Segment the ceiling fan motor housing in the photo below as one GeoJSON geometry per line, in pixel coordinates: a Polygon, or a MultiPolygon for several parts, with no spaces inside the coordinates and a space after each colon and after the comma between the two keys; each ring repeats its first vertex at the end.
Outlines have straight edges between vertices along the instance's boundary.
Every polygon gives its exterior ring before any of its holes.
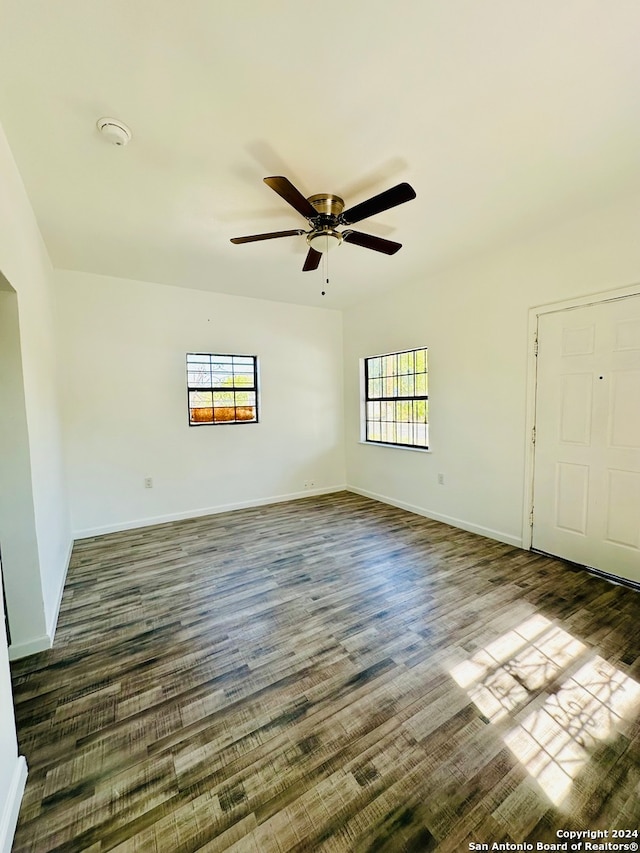
{"type": "Polygon", "coordinates": [[[319,214],[337,218],[343,210],[345,204],[344,200],[336,195],[330,194],[316,194],[309,197],[308,200],[313,207],[317,210],[319,214]]]}
{"type": "Polygon", "coordinates": [[[307,198],[309,202],[318,212],[318,216],[310,219],[313,229],[307,236],[307,244],[317,252],[325,252],[341,244],[344,236],[335,228],[339,223],[339,217],[344,208],[344,200],[336,195],[326,193],[313,195],[307,198]]]}

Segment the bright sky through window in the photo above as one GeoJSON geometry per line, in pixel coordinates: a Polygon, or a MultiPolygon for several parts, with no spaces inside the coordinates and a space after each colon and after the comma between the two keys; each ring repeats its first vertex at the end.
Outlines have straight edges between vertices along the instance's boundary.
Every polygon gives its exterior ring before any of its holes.
{"type": "Polygon", "coordinates": [[[364,358],[365,438],[367,442],[427,449],[429,445],[428,422],[428,369],[427,348],[418,349],[364,358]]]}

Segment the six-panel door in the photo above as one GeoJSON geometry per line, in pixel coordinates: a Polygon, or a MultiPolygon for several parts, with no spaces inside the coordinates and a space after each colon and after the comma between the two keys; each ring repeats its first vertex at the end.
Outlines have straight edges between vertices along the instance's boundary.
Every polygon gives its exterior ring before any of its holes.
{"type": "Polygon", "coordinates": [[[640,295],[541,315],[538,321],[538,345],[533,530],[532,547],[640,583],[640,295]]]}

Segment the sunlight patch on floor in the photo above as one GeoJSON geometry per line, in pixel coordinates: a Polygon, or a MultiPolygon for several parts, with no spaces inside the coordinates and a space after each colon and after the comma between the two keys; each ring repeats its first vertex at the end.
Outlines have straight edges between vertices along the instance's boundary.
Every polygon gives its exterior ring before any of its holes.
{"type": "MultiPolygon", "coordinates": [[[[640,710],[640,684],[597,655],[583,666],[546,699],[543,706],[534,711],[503,737],[507,746],[537,781],[552,802],[558,806],[567,795],[576,776],[586,765],[595,746],[614,737],[624,721],[632,720],[640,710]]],[[[585,645],[541,616],[534,616],[453,668],[450,673],[489,721],[495,723],[512,715],[529,701],[532,693],[555,681],[560,673],[587,649],[585,645]]]]}
{"type": "Polygon", "coordinates": [[[452,676],[460,686],[466,689],[470,697],[485,717],[492,722],[497,722],[526,702],[531,691],[539,689],[554,679],[558,673],[585,650],[586,646],[542,616],[535,615],[474,654],[471,658],[455,666],[451,671],[452,676]]]}
{"type": "Polygon", "coordinates": [[[615,735],[623,721],[632,719],[640,708],[640,685],[600,657],[595,657],[564,683],[557,692],[549,697],[542,708],[532,713],[515,729],[505,736],[505,742],[545,791],[555,805],[559,805],[568,793],[573,780],[589,760],[590,753],[599,741],[607,741],[615,735]]]}

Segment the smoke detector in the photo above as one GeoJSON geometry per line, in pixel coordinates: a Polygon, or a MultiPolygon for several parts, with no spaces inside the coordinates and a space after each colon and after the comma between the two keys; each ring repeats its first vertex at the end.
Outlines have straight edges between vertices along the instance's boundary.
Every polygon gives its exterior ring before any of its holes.
{"type": "Polygon", "coordinates": [[[130,129],[122,122],[116,119],[104,117],[98,120],[96,125],[101,134],[112,144],[118,146],[124,146],[129,142],[132,136],[130,129]]]}

